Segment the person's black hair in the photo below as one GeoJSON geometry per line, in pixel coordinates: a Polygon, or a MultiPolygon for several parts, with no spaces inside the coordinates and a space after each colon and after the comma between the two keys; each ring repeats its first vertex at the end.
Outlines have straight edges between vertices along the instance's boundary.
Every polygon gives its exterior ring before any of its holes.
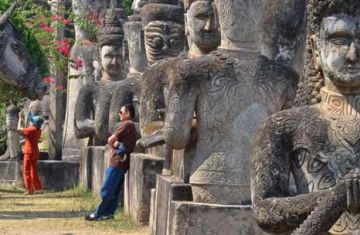
{"type": "Polygon", "coordinates": [[[122,107],[125,107],[126,112],[127,111],[129,111],[131,119],[132,118],[136,117],[135,116],[135,111],[134,107],[130,104],[127,104],[122,107]]]}

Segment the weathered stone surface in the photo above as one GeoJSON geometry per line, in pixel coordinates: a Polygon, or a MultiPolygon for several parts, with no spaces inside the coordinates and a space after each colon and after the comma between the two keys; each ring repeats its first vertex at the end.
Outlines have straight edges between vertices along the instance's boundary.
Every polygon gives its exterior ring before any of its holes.
{"type": "Polygon", "coordinates": [[[0,182],[3,183],[15,182],[16,178],[16,166],[17,162],[15,161],[0,161],[0,182]]]}
{"type": "Polygon", "coordinates": [[[237,235],[241,234],[246,235],[264,235],[266,234],[258,227],[252,214],[250,206],[237,206],[199,203],[182,201],[171,201],[170,218],[171,227],[169,233],[165,234],[178,235],[224,235],[222,234],[231,235],[237,235]]]}
{"type": "Polygon", "coordinates": [[[80,184],[84,186],[85,188],[90,189],[91,189],[92,181],[92,164],[93,148],[91,147],[82,147],[80,153],[80,184]]]}
{"type": "Polygon", "coordinates": [[[262,43],[263,41],[262,53],[269,58],[276,60],[292,68],[300,74],[303,74],[304,57],[306,25],[306,0],[269,0],[265,2],[265,8],[262,19],[262,43]]]}
{"type": "Polygon", "coordinates": [[[105,157],[105,146],[97,146],[95,147],[91,147],[92,149],[92,159],[91,172],[92,176],[91,183],[91,188],[92,192],[97,193],[99,193],[104,178],[106,166],[105,157]]]}
{"type": "Polygon", "coordinates": [[[68,189],[76,186],[79,182],[79,163],[49,160],[45,161],[38,161],[38,173],[40,180],[42,184],[45,189],[50,189],[59,190],[68,189]]]}
{"type": "Polygon", "coordinates": [[[163,165],[163,159],[146,154],[132,153],[131,157],[129,173],[129,182],[128,195],[129,199],[130,215],[133,220],[137,223],[143,225],[148,224],[150,211],[150,190],[155,187],[156,175],[161,173],[163,165]]]}
{"type": "Polygon", "coordinates": [[[305,77],[309,81],[317,81],[318,86],[312,87],[312,95],[320,97],[320,104],[289,109],[274,114],[268,118],[259,131],[257,142],[253,155],[251,183],[254,214],[260,226],[271,233],[290,232],[294,235],[341,234],[356,234],[360,232],[359,182],[360,176],[360,117],[359,113],[360,87],[360,68],[358,36],[354,35],[354,29],[359,30],[360,14],[360,2],[355,0],[343,1],[321,0],[310,0],[307,7],[308,11],[308,50],[307,65],[305,77]],[[290,192],[289,179],[292,174],[294,178],[296,187],[295,195],[290,192]]]}
{"type": "Polygon", "coordinates": [[[164,128],[165,141],[174,149],[182,149],[188,144],[192,127],[193,116],[195,111],[197,120],[198,140],[196,144],[196,153],[192,163],[190,182],[192,186],[194,201],[221,204],[250,204],[250,159],[256,131],[262,122],[271,114],[291,106],[295,93],[298,76],[292,69],[283,66],[261,55],[260,50],[260,31],[259,27],[264,5],[264,1],[260,0],[247,1],[215,0],[215,6],[218,12],[221,35],[221,44],[217,50],[200,57],[184,59],[173,66],[169,66],[168,89],[166,96],[167,105],[164,128]]]}
{"type": "Polygon", "coordinates": [[[154,218],[151,228],[152,234],[155,235],[169,234],[170,224],[169,217],[170,209],[170,205],[173,200],[187,200],[191,201],[192,199],[191,189],[190,185],[186,185],[182,183],[179,179],[177,179],[173,176],[169,176],[157,175],[154,205],[153,209],[155,210],[152,215],[154,218]]]}

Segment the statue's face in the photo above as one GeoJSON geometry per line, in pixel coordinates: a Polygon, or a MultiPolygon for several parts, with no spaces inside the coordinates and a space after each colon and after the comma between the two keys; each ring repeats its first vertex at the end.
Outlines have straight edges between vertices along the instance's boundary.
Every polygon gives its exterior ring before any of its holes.
{"type": "Polygon", "coordinates": [[[190,39],[191,43],[195,43],[199,48],[208,49],[216,48],[220,43],[220,33],[217,29],[215,25],[214,14],[213,8],[210,1],[195,1],[191,6],[186,15],[187,20],[186,21],[187,32],[190,39]]]}
{"type": "Polygon", "coordinates": [[[351,87],[360,86],[360,61],[359,57],[360,39],[360,16],[350,16],[344,14],[328,17],[323,19],[320,32],[320,37],[318,46],[320,61],[320,65],[326,78],[330,79],[335,85],[351,87]]]}
{"type": "Polygon", "coordinates": [[[169,57],[176,57],[183,50],[184,44],[184,34],[183,25],[172,22],[164,21],[153,21],[148,24],[145,28],[145,44],[146,54],[150,65],[164,58],[169,57]]]}
{"type": "Polygon", "coordinates": [[[121,72],[122,53],[121,48],[117,46],[112,46],[106,45],[102,47],[100,52],[102,69],[103,69],[103,73],[107,73],[111,76],[116,76],[120,74],[121,72]]]}

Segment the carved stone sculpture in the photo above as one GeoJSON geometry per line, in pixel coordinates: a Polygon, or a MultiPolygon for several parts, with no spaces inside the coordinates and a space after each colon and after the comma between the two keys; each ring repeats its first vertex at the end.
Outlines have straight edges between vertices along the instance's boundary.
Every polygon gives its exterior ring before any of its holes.
{"type": "MultiPolygon", "coordinates": [[[[210,0],[185,0],[184,3],[186,13],[185,16],[185,33],[187,37],[189,48],[189,52],[180,54],[178,57],[160,61],[155,65],[148,68],[144,75],[144,79],[142,85],[142,96],[145,100],[142,100],[141,127],[145,136],[150,134],[157,129],[162,127],[163,123],[158,111],[165,108],[165,99],[164,92],[167,88],[166,84],[168,84],[167,79],[172,71],[167,68],[174,67],[183,60],[190,58],[198,57],[207,54],[211,51],[215,50],[220,43],[220,33],[215,24],[214,11],[210,0]]],[[[160,138],[152,138],[156,141],[163,138],[162,131],[157,131],[154,137],[160,135],[160,138]]],[[[171,158],[167,159],[166,160],[164,168],[170,168],[171,158]]],[[[192,144],[197,141],[190,141],[192,144]]],[[[192,139],[196,140],[196,136],[192,139]]],[[[188,176],[184,176],[187,180],[188,176]]]]}
{"type": "Polygon", "coordinates": [[[3,81],[20,90],[24,90],[31,99],[41,99],[45,93],[47,89],[46,85],[42,81],[38,69],[33,62],[22,40],[22,35],[13,25],[9,20],[9,18],[16,6],[16,2],[14,2],[10,8],[4,13],[0,17],[0,79],[3,81]]]}
{"type": "Polygon", "coordinates": [[[101,33],[99,41],[100,54],[102,70],[102,76],[100,81],[96,81],[90,82],[83,86],[80,91],[76,102],[74,123],[75,127],[75,133],[78,138],[85,138],[90,137],[92,141],[91,145],[102,145],[106,143],[107,139],[118,121],[118,113],[122,105],[132,103],[134,93],[136,92],[137,82],[129,79],[123,80],[122,67],[122,48],[123,30],[114,10],[109,9],[105,21],[105,26],[101,33]]]}
{"type": "MultiPolygon", "coordinates": [[[[101,78],[101,69],[95,70],[93,66],[93,55],[97,52],[96,43],[97,40],[95,34],[90,32],[82,27],[81,26],[81,21],[74,20],[75,42],[71,50],[70,59],[74,61],[81,59],[83,62],[82,68],[77,68],[73,66],[69,66],[69,77],[75,76],[81,76],[74,79],[67,79],[67,92],[66,113],[63,134],[62,146],[63,148],[63,155],[68,155],[79,154],[79,148],[87,145],[86,141],[84,140],[77,139],[75,135],[74,124],[75,107],[79,92],[82,86],[87,83],[101,78]]],[[[72,0],[72,9],[75,16],[80,19],[84,19],[89,16],[101,19],[106,11],[110,4],[110,0],[97,0],[93,1],[81,0],[72,0]]]]}
{"type": "MultiPolygon", "coordinates": [[[[149,64],[153,64],[162,59],[169,57],[175,57],[183,50],[184,44],[183,15],[183,10],[180,6],[163,3],[156,3],[156,0],[150,0],[149,3],[141,8],[141,16],[144,29],[144,36],[146,53],[149,64]]],[[[166,0],[161,2],[167,2],[166,0]]]]}
{"type": "Polygon", "coordinates": [[[256,129],[267,116],[282,109],[289,107],[294,96],[297,79],[296,73],[289,68],[284,67],[260,55],[260,37],[259,26],[263,9],[263,0],[252,1],[238,0],[216,0],[215,4],[221,33],[221,43],[218,49],[205,56],[183,60],[175,66],[171,66],[168,81],[167,103],[164,132],[165,140],[172,148],[179,149],[184,148],[188,142],[194,112],[196,113],[198,134],[197,149],[192,165],[190,180],[194,201],[199,202],[225,204],[245,204],[250,202],[250,156],[256,129]]]}
{"type": "Polygon", "coordinates": [[[351,234],[360,231],[360,210],[359,198],[360,160],[359,156],[360,142],[360,118],[359,112],[360,86],[359,28],[360,18],[360,2],[356,0],[339,1],[335,0],[309,0],[308,5],[309,12],[308,21],[309,44],[312,48],[312,76],[317,75],[325,84],[320,93],[321,100],[320,104],[295,108],[277,113],[270,117],[260,130],[253,157],[251,178],[253,210],[259,224],[262,228],[274,233],[291,231],[295,234],[313,235],[319,234],[351,234]],[[292,175],[295,181],[296,192],[289,192],[289,180],[292,175]]]}

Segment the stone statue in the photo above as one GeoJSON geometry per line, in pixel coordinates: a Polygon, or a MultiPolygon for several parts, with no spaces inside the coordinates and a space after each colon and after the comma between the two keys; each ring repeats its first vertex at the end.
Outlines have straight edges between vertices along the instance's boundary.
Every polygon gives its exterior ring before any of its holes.
{"type": "Polygon", "coordinates": [[[9,20],[9,18],[16,6],[16,2],[14,2],[9,9],[0,16],[0,79],[9,84],[17,89],[25,91],[30,99],[41,99],[47,90],[47,86],[43,83],[38,69],[33,62],[22,40],[22,35],[9,20]]]}
{"type": "Polygon", "coordinates": [[[185,38],[183,26],[183,10],[180,6],[162,3],[155,3],[151,2],[141,8],[141,16],[144,29],[144,34],[145,48],[148,62],[150,66],[144,74],[142,78],[140,105],[140,126],[141,136],[146,136],[152,133],[152,130],[146,131],[143,129],[151,122],[158,119],[160,114],[158,108],[165,108],[164,97],[162,89],[162,80],[161,78],[163,74],[162,69],[163,65],[166,64],[166,60],[161,61],[159,60],[177,57],[184,48],[185,38]]]}
{"type": "MultiPolygon", "coordinates": [[[[185,34],[187,37],[189,47],[189,51],[182,53],[177,57],[158,62],[156,66],[152,66],[146,71],[146,75],[152,74],[151,78],[157,76],[157,80],[152,80],[148,79],[143,81],[142,91],[144,95],[143,98],[151,98],[147,100],[146,105],[142,107],[142,111],[145,113],[142,117],[144,129],[146,135],[163,125],[156,114],[159,109],[164,109],[164,97],[163,91],[167,88],[169,74],[172,71],[167,69],[171,66],[174,67],[183,60],[198,57],[209,53],[217,48],[220,43],[220,33],[215,25],[214,11],[210,0],[184,0],[185,13],[184,17],[185,25],[185,34]],[[154,95],[162,94],[157,98],[161,102],[153,103],[149,103],[155,99],[154,95]],[[159,85],[148,84],[155,81],[159,81],[159,85]]],[[[155,136],[161,135],[161,138],[152,138],[155,140],[163,139],[163,131],[156,131],[155,136]]],[[[164,168],[169,168],[171,163],[171,159],[166,159],[164,168]]],[[[184,159],[186,169],[190,163],[188,159],[184,159]]],[[[185,181],[188,181],[188,177],[185,172],[185,181]]],[[[195,140],[197,139],[194,132],[194,136],[195,140]]],[[[197,142],[195,141],[189,141],[192,143],[197,142]]],[[[193,149],[195,146],[191,146],[193,149]]]]}
{"type": "Polygon", "coordinates": [[[80,89],[75,109],[75,117],[74,121],[75,129],[75,133],[78,138],[85,138],[90,137],[91,141],[90,145],[104,145],[117,122],[119,122],[118,117],[118,113],[122,105],[127,104],[131,104],[137,86],[137,81],[133,81],[128,79],[123,80],[122,67],[122,48],[123,30],[114,10],[110,9],[107,13],[105,21],[105,26],[102,31],[99,41],[100,55],[102,70],[102,76],[100,80],[87,83],[80,89]]]}
{"type": "Polygon", "coordinates": [[[194,112],[196,113],[198,136],[196,153],[192,163],[190,180],[194,202],[225,204],[250,204],[250,156],[256,129],[267,116],[280,110],[290,107],[294,96],[298,77],[294,71],[268,59],[260,54],[260,33],[259,27],[264,1],[260,0],[247,1],[243,0],[214,0],[221,34],[221,43],[218,49],[208,55],[183,60],[170,68],[168,82],[167,101],[164,131],[165,140],[172,148],[181,149],[188,143],[194,112]]]}
{"type": "MultiPolygon", "coordinates": [[[[94,61],[93,58],[94,53],[98,54],[96,44],[97,39],[95,34],[88,29],[85,29],[81,24],[81,20],[74,20],[75,41],[71,50],[70,59],[74,61],[81,60],[83,65],[81,69],[73,66],[69,66],[69,78],[67,81],[67,90],[66,113],[63,134],[62,146],[63,148],[63,155],[67,156],[79,154],[79,148],[88,145],[86,140],[77,139],[75,135],[74,123],[75,107],[79,92],[82,86],[89,82],[100,79],[101,77],[101,70],[100,66],[97,67],[93,66],[94,61]],[[76,77],[76,79],[71,79],[72,77],[76,77]],[[97,71],[94,67],[99,68],[97,71]]],[[[91,1],[85,0],[72,0],[72,10],[76,18],[85,19],[88,17],[92,17],[94,21],[97,20],[99,25],[106,11],[109,7],[111,0],[95,0],[91,1]]]]}
{"type": "Polygon", "coordinates": [[[253,210],[259,225],[264,229],[273,233],[291,231],[295,234],[313,235],[318,234],[352,234],[360,231],[360,192],[359,184],[360,178],[360,117],[359,113],[360,87],[360,59],[359,54],[360,26],[360,2],[356,0],[339,1],[335,0],[309,0],[308,5],[308,43],[312,48],[312,61],[308,60],[308,80],[315,76],[324,82],[325,86],[320,90],[321,103],[310,106],[306,106],[283,111],[272,115],[260,129],[253,157],[251,178],[253,210]],[[295,179],[296,192],[291,192],[289,188],[289,178],[295,179]]]}

